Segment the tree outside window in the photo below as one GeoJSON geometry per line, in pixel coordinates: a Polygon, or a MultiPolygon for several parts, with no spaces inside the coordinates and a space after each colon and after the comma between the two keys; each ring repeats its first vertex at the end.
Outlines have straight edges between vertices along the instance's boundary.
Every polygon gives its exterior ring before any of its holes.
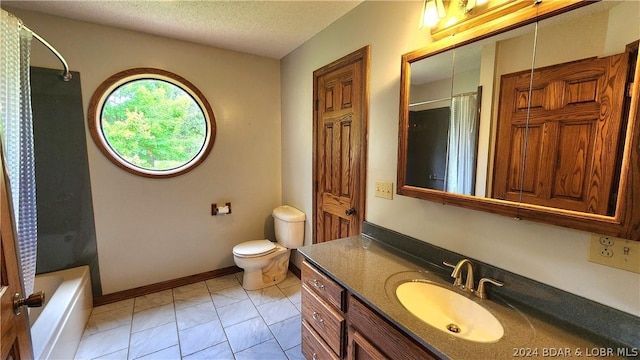
{"type": "Polygon", "coordinates": [[[90,109],[90,128],[94,139],[102,151],[113,162],[125,170],[145,176],[158,177],[179,175],[198,165],[210,151],[215,133],[215,124],[210,107],[199,91],[192,85],[174,74],[154,69],[145,69],[132,78],[130,73],[138,68],[114,75],[101,86],[107,88],[96,101],[100,88],[95,92],[90,109]],[[158,74],[147,73],[150,70],[161,72],[158,74]],[[110,81],[115,77],[119,77],[118,81],[110,81]]]}

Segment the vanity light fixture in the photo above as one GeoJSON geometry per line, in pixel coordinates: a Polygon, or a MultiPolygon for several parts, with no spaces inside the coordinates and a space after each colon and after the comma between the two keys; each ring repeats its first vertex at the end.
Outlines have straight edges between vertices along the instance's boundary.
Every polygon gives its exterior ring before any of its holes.
{"type": "MultiPolygon", "coordinates": [[[[490,0],[459,0],[458,6],[461,12],[465,14],[470,12],[474,9],[483,5],[487,4],[490,0]]],[[[542,0],[534,0],[534,3],[538,3],[543,1],[542,0]]]]}
{"type": "Polygon", "coordinates": [[[460,0],[459,4],[459,8],[461,12],[465,13],[469,13],[476,5],[476,0],[460,0]]]}
{"type": "MultiPolygon", "coordinates": [[[[490,9],[497,8],[510,3],[518,6],[518,8],[525,6],[517,4],[526,4],[526,0],[423,0],[423,4],[419,28],[428,27],[432,29],[432,34],[443,30],[482,14],[490,9]]],[[[532,0],[536,5],[544,0],[532,0]]]]}
{"type": "Polygon", "coordinates": [[[440,20],[446,17],[446,9],[445,11],[443,0],[424,0],[422,9],[420,25],[419,28],[421,29],[426,26],[427,27],[432,27],[436,25],[440,20]]]}

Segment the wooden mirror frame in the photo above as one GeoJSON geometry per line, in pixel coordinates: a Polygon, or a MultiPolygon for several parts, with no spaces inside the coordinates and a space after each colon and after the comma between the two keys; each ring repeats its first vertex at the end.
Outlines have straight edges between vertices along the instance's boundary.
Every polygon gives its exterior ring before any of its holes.
{"type": "Polygon", "coordinates": [[[522,8],[510,14],[457,34],[434,42],[425,47],[403,55],[401,61],[401,73],[399,131],[397,189],[397,194],[516,218],[529,220],[638,241],[640,241],[640,114],[639,108],[640,86],[640,55],[636,61],[636,69],[632,86],[628,126],[626,131],[625,144],[620,180],[620,191],[618,195],[615,216],[607,216],[488,198],[483,198],[406,185],[408,131],[409,115],[410,63],[468,44],[593,3],[588,0],[567,0],[565,1],[544,1],[538,5],[522,8]],[[634,208],[634,201],[639,203],[634,208]]]}

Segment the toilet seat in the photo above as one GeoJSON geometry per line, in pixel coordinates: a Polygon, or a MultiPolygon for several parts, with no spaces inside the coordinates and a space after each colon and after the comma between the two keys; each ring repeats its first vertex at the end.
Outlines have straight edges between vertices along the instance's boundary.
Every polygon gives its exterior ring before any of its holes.
{"type": "Polygon", "coordinates": [[[269,254],[277,250],[276,244],[269,240],[263,239],[265,240],[257,240],[247,241],[237,245],[233,249],[233,254],[239,257],[247,258],[264,256],[269,254]]]}

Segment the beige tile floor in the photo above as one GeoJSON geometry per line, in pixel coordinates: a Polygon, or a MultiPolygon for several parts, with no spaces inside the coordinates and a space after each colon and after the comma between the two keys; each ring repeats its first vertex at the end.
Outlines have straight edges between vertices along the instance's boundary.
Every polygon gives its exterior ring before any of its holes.
{"type": "Polygon", "coordinates": [[[256,359],[303,359],[301,351],[301,281],[291,272],[282,283],[258,291],[246,291],[241,286],[242,272],[230,275],[94,308],[76,354],[76,359],[256,359]]]}

